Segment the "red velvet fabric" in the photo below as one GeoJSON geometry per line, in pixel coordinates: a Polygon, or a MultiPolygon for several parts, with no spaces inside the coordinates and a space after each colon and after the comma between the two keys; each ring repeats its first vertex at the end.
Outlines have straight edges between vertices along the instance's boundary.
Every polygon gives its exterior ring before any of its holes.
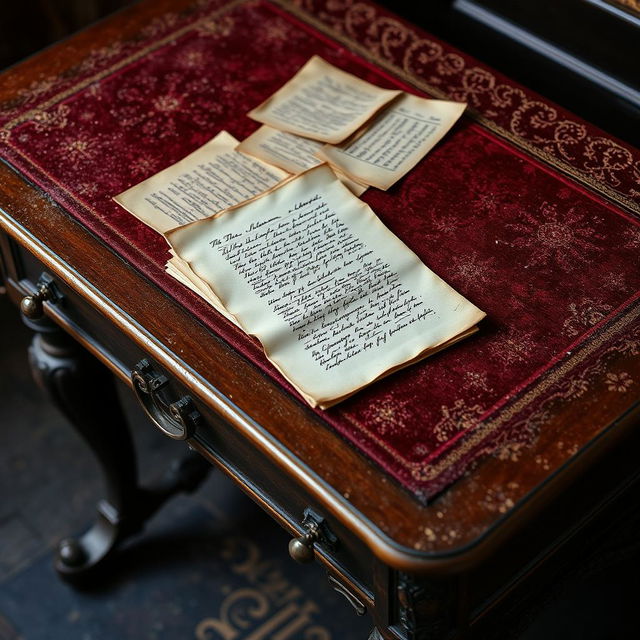
{"type": "MultiPolygon", "coordinates": [[[[320,0],[282,6],[266,1],[229,2],[198,2],[190,13],[161,15],[136,38],[95,52],[64,77],[46,78],[0,109],[0,154],[121,255],[261,369],[287,387],[256,344],[163,271],[168,254],[165,241],[112,201],[112,197],[188,154],[224,128],[241,140],[258,126],[244,115],[282,85],[313,53],[375,84],[467,100],[473,109],[429,156],[387,193],[371,188],[364,197],[386,224],[437,273],[488,314],[478,334],[436,356],[386,378],[330,410],[316,412],[349,441],[420,498],[429,498],[459,477],[484,454],[513,455],[539,437],[550,401],[585,394],[592,376],[602,374],[607,357],[620,348],[639,353],[640,225],[631,213],[640,201],[640,154],[370,4],[320,0]],[[596,190],[618,199],[618,205],[600,198],[596,190]]],[[[612,390],[627,392],[627,379],[611,379],[612,390]]]]}

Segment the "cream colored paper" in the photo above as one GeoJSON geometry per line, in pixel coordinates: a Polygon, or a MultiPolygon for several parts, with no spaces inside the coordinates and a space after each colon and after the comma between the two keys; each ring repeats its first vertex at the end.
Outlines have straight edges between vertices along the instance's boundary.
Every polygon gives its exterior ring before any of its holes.
{"type": "Polygon", "coordinates": [[[437,143],[461,116],[466,106],[464,103],[425,99],[409,94],[404,94],[383,111],[367,126],[361,134],[339,146],[326,145],[316,154],[355,180],[386,190],[417,164],[437,143]]]}
{"type": "Polygon", "coordinates": [[[315,155],[323,147],[325,143],[275,129],[267,125],[263,125],[240,143],[236,149],[241,152],[251,155],[293,174],[298,174],[322,163],[315,155]]]}
{"type": "Polygon", "coordinates": [[[334,173],[338,178],[354,195],[359,196],[363,194],[370,187],[360,183],[345,174],[334,166],[330,165],[330,167],[334,173]]]}
{"type": "Polygon", "coordinates": [[[288,176],[287,172],[234,150],[239,142],[224,130],[210,141],[183,159],[117,196],[113,199],[149,226],[161,233],[178,226],[206,217],[252,197],[267,190],[288,176]]]}
{"type": "Polygon", "coordinates": [[[337,68],[317,56],[313,56],[284,86],[248,114],[252,118],[279,130],[334,144],[340,143],[357,130],[382,107],[402,92],[382,89],[337,68]]]}
{"type": "Polygon", "coordinates": [[[187,263],[176,256],[172,256],[167,262],[165,268],[167,273],[204,299],[222,315],[235,325],[239,326],[237,320],[227,311],[208,285],[193,272],[187,263]]]}
{"type": "Polygon", "coordinates": [[[217,298],[247,333],[258,336],[268,357],[311,405],[325,407],[351,394],[376,379],[467,335],[484,315],[425,266],[396,236],[392,235],[367,205],[353,195],[335,176],[328,166],[320,165],[255,199],[211,218],[168,232],[167,237],[176,254],[188,263],[197,276],[208,283],[217,298]]]}
{"type": "MultiPolygon", "coordinates": [[[[251,135],[241,142],[236,149],[241,152],[251,155],[280,168],[292,174],[298,174],[324,162],[314,155],[322,149],[324,143],[316,141],[293,134],[280,131],[264,124],[251,135]]],[[[347,176],[342,172],[332,167],[337,176],[355,195],[359,196],[367,190],[368,186],[359,183],[347,176]]]]}

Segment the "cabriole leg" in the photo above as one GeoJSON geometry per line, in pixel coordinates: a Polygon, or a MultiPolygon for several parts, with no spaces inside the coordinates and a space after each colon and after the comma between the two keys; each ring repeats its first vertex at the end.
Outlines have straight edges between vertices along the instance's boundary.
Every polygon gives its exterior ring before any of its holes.
{"type": "Polygon", "coordinates": [[[29,349],[29,359],[34,378],[89,446],[100,465],[106,483],[106,497],[97,503],[97,519],[91,528],[78,538],[67,538],[60,542],[55,560],[55,568],[62,577],[70,581],[79,581],[94,577],[122,540],[141,530],[146,520],[171,496],[180,491],[196,489],[211,466],[197,454],[191,454],[173,465],[156,487],[144,489],[138,485],[137,462],[131,434],[117,396],[114,378],[108,369],[47,318],[29,319],[23,315],[24,322],[36,332],[29,349]]]}

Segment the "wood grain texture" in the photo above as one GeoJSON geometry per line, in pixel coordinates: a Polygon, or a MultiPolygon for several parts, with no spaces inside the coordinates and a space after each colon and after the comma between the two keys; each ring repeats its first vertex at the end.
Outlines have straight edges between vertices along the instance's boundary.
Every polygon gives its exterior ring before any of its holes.
{"type": "MultiPolygon", "coordinates": [[[[508,536],[542,512],[550,500],[583,473],[634,425],[628,413],[637,402],[628,396],[607,394],[605,379],[596,384],[594,393],[573,401],[558,401],[552,409],[543,435],[530,447],[521,451],[518,460],[487,459],[428,506],[419,503],[296,400],[210,332],[182,308],[102,244],[39,191],[3,164],[0,168],[0,208],[6,213],[1,224],[11,236],[21,235],[20,227],[33,235],[82,278],[67,283],[87,299],[83,278],[122,311],[113,321],[145,349],[145,338],[140,326],[173,355],[172,373],[185,377],[184,371],[194,371],[248,415],[290,454],[284,469],[298,483],[303,476],[331,512],[364,539],[373,551],[391,565],[411,571],[449,571],[480,560],[508,536]],[[301,474],[293,476],[290,465],[296,465],[301,474]],[[624,421],[608,430],[623,415],[624,421]]],[[[89,51],[119,39],[132,38],[153,16],[168,10],[188,11],[189,0],[162,0],[158,2],[143,2],[2,74],[0,81],[0,100],[9,100],[44,75],[68,73],[89,51]]],[[[609,366],[612,373],[623,370],[640,377],[640,358],[621,354],[609,366]]],[[[277,451],[264,449],[262,455],[276,457],[277,451]]],[[[207,401],[216,403],[213,390],[207,401]]]]}

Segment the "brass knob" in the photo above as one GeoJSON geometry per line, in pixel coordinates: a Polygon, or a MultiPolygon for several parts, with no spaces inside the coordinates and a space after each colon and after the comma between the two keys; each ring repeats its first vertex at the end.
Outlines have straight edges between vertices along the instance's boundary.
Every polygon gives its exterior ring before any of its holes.
{"type": "Polygon", "coordinates": [[[316,528],[311,529],[305,534],[290,541],[288,547],[289,553],[292,559],[302,564],[307,564],[313,562],[315,556],[314,545],[318,538],[318,532],[316,528]]]}
{"type": "Polygon", "coordinates": [[[43,314],[43,301],[52,299],[53,295],[51,290],[47,284],[42,283],[38,285],[37,293],[25,296],[21,301],[20,306],[21,312],[28,318],[32,320],[36,320],[41,318],[43,314]]]}

